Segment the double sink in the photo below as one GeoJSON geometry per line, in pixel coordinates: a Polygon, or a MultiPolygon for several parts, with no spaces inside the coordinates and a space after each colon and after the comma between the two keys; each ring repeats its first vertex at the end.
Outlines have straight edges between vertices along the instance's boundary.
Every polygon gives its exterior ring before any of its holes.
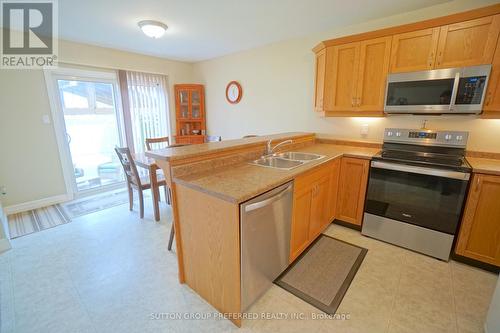
{"type": "Polygon", "coordinates": [[[295,152],[285,152],[283,153],[277,154],[269,156],[264,156],[258,159],[251,162],[250,163],[255,165],[279,169],[290,170],[305,164],[312,161],[320,159],[325,156],[311,153],[295,152]]]}

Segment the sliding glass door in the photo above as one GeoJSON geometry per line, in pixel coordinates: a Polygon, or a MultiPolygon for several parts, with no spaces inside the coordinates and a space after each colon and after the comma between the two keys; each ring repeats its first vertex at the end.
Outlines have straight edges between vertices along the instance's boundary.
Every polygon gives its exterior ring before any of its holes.
{"type": "Polygon", "coordinates": [[[113,84],[104,82],[57,79],[61,105],[63,112],[67,138],[72,160],[77,191],[81,191],[112,184],[123,181],[121,167],[113,147],[121,145],[119,124],[113,84]]]}
{"type": "Polygon", "coordinates": [[[68,75],[70,70],[66,69],[61,73],[53,72],[50,77],[53,101],[56,106],[58,123],[55,127],[61,139],[60,149],[66,153],[61,155],[66,178],[70,178],[69,185],[74,195],[85,192],[95,192],[117,186],[124,181],[123,171],[116,154],[114,150],[115,146],[124,146],[123,123],[117,79],[114,73],[103,72],[101,77],[100,72],[91,72],[91,75],[85,75],[84,71],[76,71],[75,75],[68,75]]]}

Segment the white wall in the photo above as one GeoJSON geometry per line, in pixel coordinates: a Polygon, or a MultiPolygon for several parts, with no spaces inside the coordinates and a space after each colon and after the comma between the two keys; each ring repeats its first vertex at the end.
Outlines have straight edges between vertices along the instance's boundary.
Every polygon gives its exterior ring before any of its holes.
{"type": "Polygon", "coordinates": [[[485,332],[488,333],[500,332],[500,277],[497,281],[497,285],[492,299],[488,313],[487,320],[485,326],[485,332]]]}
{"type": "MultiPolygon", "coordinates": [[[[7,186],[7,195],[2,198],[4,207],[62,195],[66,192],[53,126],[42,123],[42,115],[50,115],[50,109],[43,72],[39,70],[0,70],[0,186],[7,186]]],[[[171,90],[170,103],[172,111],[174,108],[173,83],[189,83],[193,81],[192,64],[93,46],[64,41],[59,41],[59,62],[104,68],[125,69],[164,74],[168,76],[171,90]]]]}
{"type": "Polygon", "coordinates": [[[7,225],[7,218],[3,210],[2,204],[0,201],[0,254],[11,248],[10,242],[7,233],[8,230],[7,225]]]}
{"type": "MultiPolygon", "coordinates": [[[[226,139],[240,137],[247,134],[259,134],[289,131],[311,131],[334,137],[354,140],[381,141],[384,127],[394,127],[419,128],[423,119],[428,119],[428,127],[436,129],[466,130],[471,132],[468,148],[472,150],[478,150],[500,152],[500,120],[484,120],[469,116],[461,117],[440,117],[398,116],[383,118],[326,118],[316,115],[313,110],[314,66],[314,55],[311,49],[322,40],[413,22],[484,6],[498,1],[465,1],[459,0],[428,8],[315,35],[274,44],[194,64],[196,79],[206,85],[207,121],[208,132],[213,135],[220,135],[226,139]],[[230,105],[225,99],[225,87],[230,80],[238,80],[243,86],[243,98],[238,105],[230,105]],[[366,123],[370,125],[369,134],[365,137],[360,136],[360,126],[366,123]]],[[[332,19],[336,19],[333,12],[332,19]]]]}

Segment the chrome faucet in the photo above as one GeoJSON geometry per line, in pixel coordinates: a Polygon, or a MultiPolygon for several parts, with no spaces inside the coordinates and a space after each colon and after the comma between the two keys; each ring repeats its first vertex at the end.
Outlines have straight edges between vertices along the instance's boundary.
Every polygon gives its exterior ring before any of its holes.
{"type": "Polygon", "coordinates": [[[283,145],[290,144],[294,142],[291,140],[286,140],[279,143],[272,147],[272,140],[268,140],[266,147],[265,153],[264,154],[265,156],[272,155],[275,150],[279,147],[283,145]]]}

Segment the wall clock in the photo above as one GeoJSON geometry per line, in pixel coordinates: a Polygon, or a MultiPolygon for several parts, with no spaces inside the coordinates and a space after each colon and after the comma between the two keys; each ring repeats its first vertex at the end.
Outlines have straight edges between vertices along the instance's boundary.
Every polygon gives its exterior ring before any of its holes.
{"type": "Polygon", "coordinates": [[[226,98],[228,102],[232,104],[236,104],[239,103],[242,97],[242,88],[240,84],[236,81],[230,81],[226,88],[226,98]]]}

